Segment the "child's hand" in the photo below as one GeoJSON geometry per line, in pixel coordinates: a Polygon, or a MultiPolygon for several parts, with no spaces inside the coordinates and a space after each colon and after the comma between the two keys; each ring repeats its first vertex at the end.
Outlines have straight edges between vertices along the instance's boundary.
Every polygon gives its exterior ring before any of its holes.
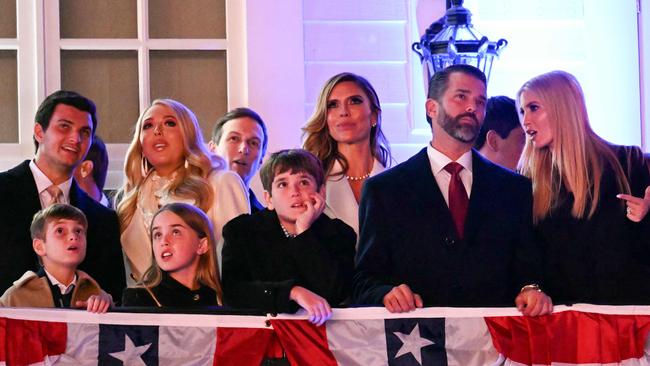
{"type": "Polygon", "coordinates": [[[318,326],[324,324],[332,315],[332,309],[325,299],[301,286],[294,286],[290,292],[290,299],[294,301],[304,309],[307,311],[310,316],[309,321],[318,326]]]}
{"type": "Polygon", "coordinates": [[[305,211],[297,217],[296,222],[296,236],[307,230],[313,223],[322,213],[325,207],[325,199],[320,193],[316,192],[311,194],[308,198],[304,203],[306,207],[305,211]]]}
{"type": "Polygon", "coordinates": [[[110,307],[113,303],[111,295],[106,293],[102,293],[98,295],[92,295],[85,301],[77,301],[75,305],[76,307],[81,308],[85,307],[88,312],[97,313],[106,313],[110,307]]]}

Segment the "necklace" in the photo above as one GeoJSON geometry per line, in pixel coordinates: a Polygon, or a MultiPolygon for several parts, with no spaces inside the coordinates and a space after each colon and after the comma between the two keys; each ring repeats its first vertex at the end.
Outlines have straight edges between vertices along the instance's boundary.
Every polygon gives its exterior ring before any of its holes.
{"type": "Polygon", "coordinates": [[[361,176],[354,176],[344,175],[345,178],[350,181],[359,181],[367,179],[370,176],[371,172],[369,172],[361,176]]]}
{"type": "Polygon", "coordinates": [[[298,235],[295,234],[292,234],[281,224],[280,224],[282,229],[284,233],[287,238],[294,238],[298,235]]]}

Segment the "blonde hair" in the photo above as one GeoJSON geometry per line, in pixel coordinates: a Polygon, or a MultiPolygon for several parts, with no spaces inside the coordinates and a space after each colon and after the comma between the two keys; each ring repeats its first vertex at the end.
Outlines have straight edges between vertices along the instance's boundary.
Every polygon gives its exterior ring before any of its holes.
{"type": "MultiPolygon", "coordinates": [[[[206,252],[200,256],[195,278],[199,283],[212,289],[217,293],[217,303],[222,306],[222,290],[219,278],[218,264],[216,258],[216,243],[213,226],[206,214],[199,209],[191,205],[184,203],[172,203],[164,206],[157,211],[152,220],[151,227],[154,227],[153,223],[159,214],[163,212],[168,211],[180,217],[191,229],[195,231],[199,239],[207,238],[208,247],[206,252]]],[[[158,265],[153,255],[153,239],[150,239],[152,250],[152,264],[145,272],[141,281],[137,284],[142,287],[149,288],[159,285],[162,279],[162,271],[158,265]]],[[[149,238],[153,237],[153,228],[149,233],[149,238]]]]}
{"type": "Polygon", "coordinates": [[[193,199],[198,207],[205,212],[211,207],[214,198],[212,189],[206,178],[214,170],[224,169],[225,163],[222,159],[210,153],[204,143],[197,119],[193,112],[180,102],[170,99],[157,99],[140,115],[135,126],[135,133],[128,149],[125,161],[125,170],[126,182],[118,192],[116,210],[119,217],[121,230],[124,231],[129,224],[136,209],[138,194],[142,185],[154,169],[144,156],[140,139],[144,117],[153,106],[165,106],[174,112],[178,121],[183,141],[185,163],[179,170],[170,187],[170,192],[181,198],[193,199]]]}
{"type": "Polygon", "coordinates": [[[327,123],[327,107],[328,99],[334,87],[341,82],[353,82],[364,91],[370,104],[371,110],[377,117],[376,126],[371,128],[370,137],[370,147],[373,157],[386,167],[390,164],[392,158],[390,148],[387,140],[381,129],[381,108],[377,94],[371,84],[364,77],[351,73],[340,73],[330,78],[321,89],[314,113],[302,129],[305,137],[303,148],[313,154],[322,161],[325,173],[329,175],[335,161],[339,161],[343,168],[341,174],[347,174],[348,163],[345,157],[339,153],[337,143],[330,134],[327,123]]]}
{"type": "Polygon", "coordinates": [[[592,217],[600,200],[601,177],[607,166],[613,170],[619,190],[626,193],[630,192],[629,184],[619,161],[607,142],[594,133],[590,126],[582,89],[575,76],[563,71],[554,71],[537,76],[525,83],[517,93],[517,102],[519,106],[522,93],[528,91],[535,93],[546,112],[552,137],[552,143],[542,148],[535,148],[531,141],[527,140],[519,165],[521,172],[533,181],[533,218],[536,223],[548,216],[558,203],[561,186],[571,193],[574,199],[571,211],[572,216],[579,219],[592,217]]]}

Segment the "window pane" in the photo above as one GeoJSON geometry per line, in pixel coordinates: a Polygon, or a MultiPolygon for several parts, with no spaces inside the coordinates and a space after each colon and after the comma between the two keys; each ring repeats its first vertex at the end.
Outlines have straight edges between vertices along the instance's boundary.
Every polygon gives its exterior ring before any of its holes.
{"type": "Polygon", "coordinates": [[[16,38],[16,0],[0,0],[0,38],[16,38]]]}
{"type": "Polygon", "coordinates": [[[133,0],[86,0],[82,1],[74,0],[60,0],[60,34],[61,38],[137,38],[137,2],[133,0]]]}
{"type": "Polygon", "coordinates": [[[2,113],[0,113],[0,143],[18,143],[18,115],[17,82],[17,53],[13,50],[2,50],[0,53],[0,79],[4,85],[0,89],[0,106],[2,106],[2,113]]]}
{"type": "Polygon", "coordinates": [[[149,2],[149,28],[150,38],[226,38],[225,24],[226,20],[225,15],[225,0],[195,0],[191,1],[181,0],[157,0],[149,2]]]}
{"type": "Polygon", "coordinates": [[[135,123],[139,115],[138,68],[137,51],[71,51],[61,50],[61,84],[63,89],[74,90],[93,100],[97,104],[98,111],[99,127],[97,133],[108,143],[127,143],[131,140],[135,123]]]}
{"type": "Polygon", "coordinates": [[[171,98],[181,102],[193,110],[199,120],[206,140],[210,137],[212,126],[218,117],[227,112],[227,80],[226,57],[225,51],[150,51],[150,81],[151,99],[162,98],[171,98]]]}

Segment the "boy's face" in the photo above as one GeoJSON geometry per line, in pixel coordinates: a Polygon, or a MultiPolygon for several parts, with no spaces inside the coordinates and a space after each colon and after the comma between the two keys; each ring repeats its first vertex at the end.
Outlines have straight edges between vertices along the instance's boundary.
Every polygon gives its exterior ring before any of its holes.
{"type": "Polygon", "coordinates": [[[86,251],[86,230],[82,224],[74,220],[64,219],[54,219],[46,223],[46,229],[44,235],[44,239],[33,239],[33,247],[35,251],[41,258],[45,267],[49,271],[48,267],[54,267],[74,269],[82,262],[85,257],[86,251]]]}
{"type": "Polygon", "coordinates": [[[264,195],[267,206],[270,210],[275,210],[282,224],[295,224],[297,217],[307,209],[306,202],[310,199],[313,205],[315,195],[324,195],[324,186],[318,187],[316,181],[313,176],[306,172],[300,172],[286,171],[275,176],[271,185],[271,193],[264,191],[264,195]]]}

